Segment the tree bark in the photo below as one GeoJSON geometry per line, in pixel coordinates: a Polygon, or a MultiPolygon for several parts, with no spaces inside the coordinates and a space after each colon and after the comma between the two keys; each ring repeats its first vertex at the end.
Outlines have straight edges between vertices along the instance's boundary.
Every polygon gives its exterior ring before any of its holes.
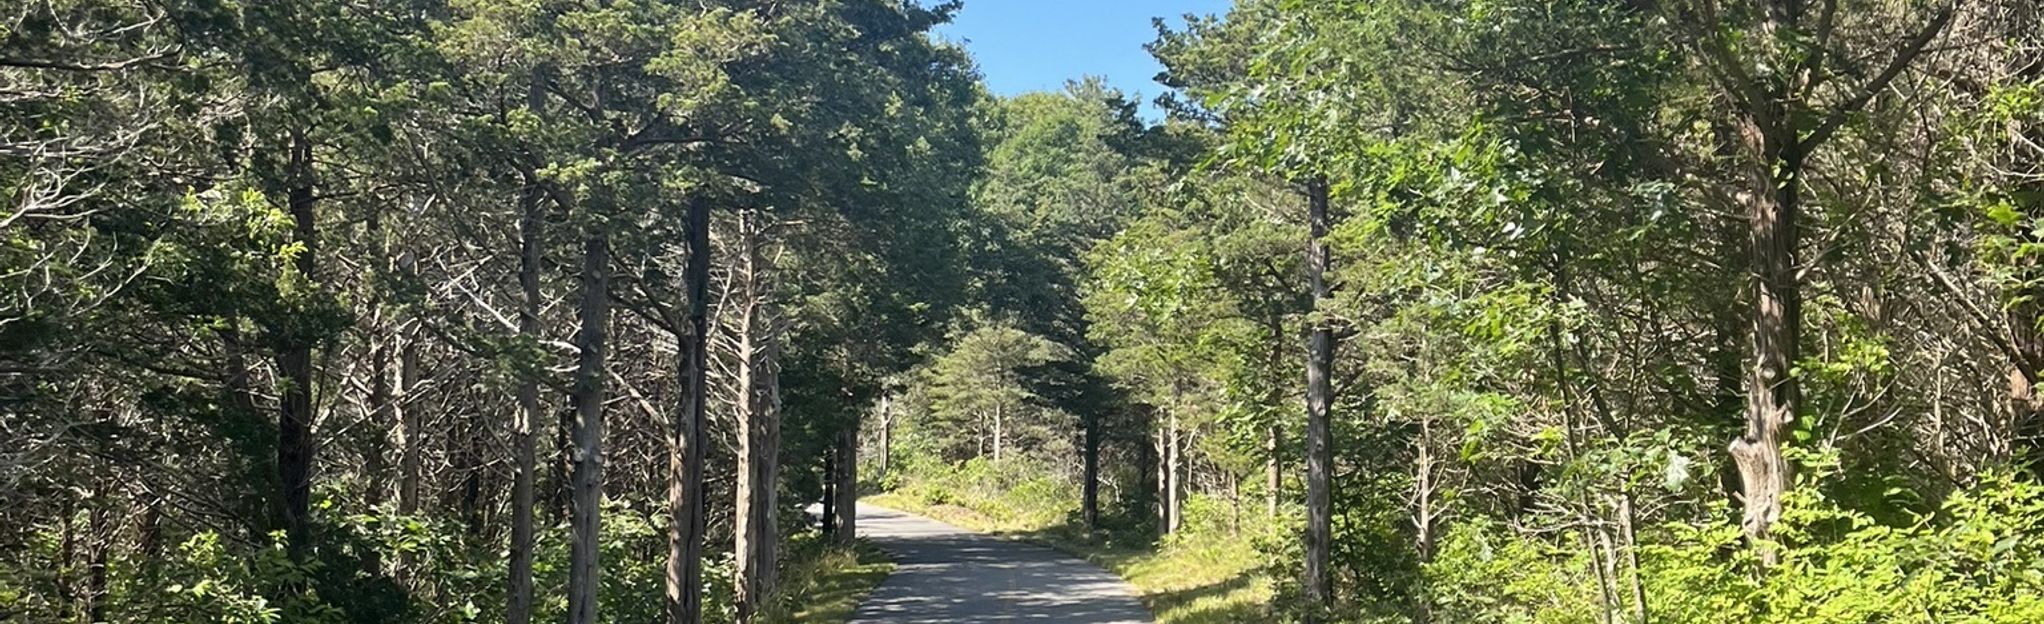
{"type": "Polygon", "coordinates": [[[704,472],[707,351],[708,345],[707,312],[710,256],[708,199],[691,200],[686,218],[689,253],[684,270],[684,290],[687,301],[687,333],[682,338],[682,381],[684,393],[670,447],[670,537],[666,587],[668,624],[696,624],[701,621],[702,595],[702,552],[705,529],[704,506],[704,472]]]}
{"type": "MultiPolygon", "coordinates": [[[[542,412],[539,397],[539,376],[544,367],[535,361],[524,373],[516,392],[518,408],[512,424],[513,483],[507,588],[506,620],[508,624],[529,624],[532,615],[535,514],[536,428],[542,412]]],[[[529,340],[540,340],[540,311],[543,304],[539,281],[544,217],[538,180],[528,178],[521,197],[519,282],[522,296],[518,329],[520,335],[529,340]]]]}
{"type": "Polygon", "coordinates": [[[416,336],[407,331],[397,334],[394,339],[399,342],[397,380],[392,406],[399,447],[399,495],[397,512],[401,516],[413,516],[419,512],[422,469],[423,432],[421,421],[421,411],[413,405],[413,392],[418,384],[420,368],[416,336]]]}
{"type": "MultiPolygon", "coordinates": [[[[1274,413],[1267,428],[1265,444],[1266,476],[1266,517],[1274,518],[1278,515],[1282,497],[1283,481],[1282,440],[1283,427],[1280,416],[1274,413]]],[[[1271,335],[1269,362],[1273,376],[1282,368],[1285,349],[1283,314],[1272,313],[1268,322],[1271,335]]],[[[1267,400],[1274,410],[1283,403],[1283,384],[1274,379],[1267,400]]]]}
{"type": "Polygon", "coordinates": [[[1153,494],[1155,501],[1157,516],[1157,530],[1160,536],[1169,533],[1170,521],[1169,494],[1170,474],[1167,468],[1169,452],[1168,441],[1168,432],[1162,425],[1152,424],[1156,431],[1150,460],[1152,464],[1153,494]]]}
{"type": "MultiPolygon", "coordinates": [[[[285,531],[290,549],[295,556],[303,557],[310,549],[310,504],[314,441],[312,427],[314,404],[312,398],[313,380],[312,342],[293,336],[278,352],[277,363],[281,378],[279,423],[276,453],[276,467],[281,491],[277,513],[280,527],[285,531]]],[[[295,269],[305,280],[317,284],[317,245],[312,143],[303,130],[292,132],[289,146],[287,208],[294,222],[294,240],[303,247],[295,257],[295,269]]]]}
{"type": "MultiPolygon", "coordinates": [[[[1728,450],[1740,472],[1744,507],[1742,529],[1748,540],[1759,546],[1771,539],[1771,528],[1781,515],[1781,498],[1790,485],[1790,467],[1782,452],[1782,443],[1797,409],[1799,387],[1790,370],[1799,357],[1801,295],[1797,258],[1799,234],[1799,189],[1802,159],[1784,112],[1779,104],[1748,115],[1743,121],[1744,148],[1748,151],[1746,181],[1749,189],[1743,196],[1749,230],[1749,265],[1756,287],[1752,310],[1751,362],[1746,381],[1748,396],[1745,432],[1731,443],[1728,450]]],[[[1762,562],[1772,565],[1778,554],[1764,545],[1760,550],[1762,562]]]]}
{"type": "Polygon", "coordinates": [[[993,434],[992,438],[993,458],[997,463],[1003,458],[1004,446],[1004,404],[996,400],[993,416],[993,434]]]}
{"type": "Polygon", "coordinates": [[[837,498],[836,490],[837,486],[835,442],[829,448],[825,449],[823,465],[823,475],[820,525],[819,529],[830,543],[835,543],[834,535],[838,521],[836,516],[837,498]]]}
{"type": "MultiPolygon", "coordinates": [[[[366,399],[369,422],[379,434],[372,437],[373,448],[366,454],[364,471],[367,481],[364,493],[365,506],[372,509],[379,507],[387,500],[389,477],[389,444],[387,438],[380,433],[394,421],[394,399],[390,383],[394,337],[385,308],[383,293],[386,287],[381,284],[372,284],[366,297],[369,316],[365,330],[369,344],[368,394],[366,399]]],[[[388,233],[384,230],[380,210],[371,211],[366,225],[369,235],[377,239],[379,268],[387,273],[391,265],[388,233]]],[[[379,571],[382,566],[380,549],[369,549],[364,559],[366,568],[379,571]]]]}
{"type": "Polygon", "coordinates": [[[855,421],[840,432],[834,450],[835,455],[834,484],[836,522],[833,535],[835,543],[849,546],[856,538],[858,486],[857,471],[857,452],[859,424],[855,421]]]}
{"type": "Polygon", "coordinates": [[[1306,436],[1307,521],[1305,530],[1303,582],[1309,623],[1321,622],[1332,606],[1333,592],[1331,573],[1331,497],[1332,447],[1330,419],[1333,394],[1330,375],[1334,358],[1333,329],[1322,313],[1331,303],[1331,290],[1327,279],[1331,258],[1325,239],[1331,227],[1329,187],[1324,177],[1316,177],[1308,183],[1309,217],[1309,238],[1307,256],[1307,273],[1314,310],[1310,323],[1306,378],[1307,431],[1306,436]]]}
{"type": "Polygon", "coordinates": [[[880,400],[880,415],[881,427],[879,439],[880,453],[879,476],[885,477],[891,469],[891,449],[893,422],[891,395],[883,394],[880,400]]]}
{"type": "Polygon", "coordinates": [[[1099,530],[1099,482],[1100,422],[1097,414],[1090,414],[1086,417],[1083,435],[1083,472],[1082,497],[1082,519],[1086,530],[1090,533],[1099,530]]]}
{"type": "MultiPolygon", "coordinates": [[[[412,405],[413,391],[418,384],[420,369],[416,337],[406,332],[398,332],[392,339],[399,341],[397,381],[391,407],[394,413],[399,457],[398,516],[409,517],[419,515],[423,436],[420,410],[412,405]]],[[[396,576],[401,582],[407,580],[414,565],[411,553],[400,553],[396,566],[396,576]]]]}
{"type": "Polygon", "coordinates": [[[87,623],[104,622],[103,613],[108,590],[108,555],[113,546],[115,536],[110,516],[112,512],[105,481],[95,480],[88,515],[88,531],[86,587],[82,593],[83,607],[81,611],[87,623]]]}
{"type": "Polygon", "coordinates": [[[1185,469],[1184,450],[1178,406],[1174,405],[1169,416],[1169,424],[1165,434],[1166,454],[1166,533],[1176,533],[1182,526],[1185,489],[1183,476],[1185,469]]]}
{"type": "Polygon", "coordinates": [[[764,262],[761,256],[762,234],[759,216],[749,210],[741,215],[741,248],[737,276],[741,293],[738,334],[739,367],[737,381],[741,398],[739,408],[740,441],[735,536],[738,621],[753,622],[773,589],[776,533],[774,522],[778,432],[778,388],[775,378],[772,330],[764,262]]]}
{"type": "MultiPolygon", "coordinates": [[[[1800,237],[1800,192],[1806,156],[1828,140],[1913,63],[1954,18],[1958,3],[1945,3],[1924,26],[1899,45],[1885,66],[1829,111],[1809,107],[1810,80],[1819,79],[1818,68],[1836,56],[1823,18],[1814,29],[1805,23],[1809,6],[1795,2],[1772,3],[1759,16],[1760,41],[1799,41],[1791,66],[1752,75],[1752,61],[1728,44],[1723,19],[1714,11],[1696,12],[1692,36],[1720,84],[1721,95],[1733,105],[1740,178],[1733,194],[1746,214],[1749,268],[1756,286],[1751,311],[1750,360],[1746,375],[1745,431],[1727,449],[1740,473],[1743,508],[1742,531],[1759,549],[1763,563],[1772,565],[1778,554],[1766,546],[1781,512],[1781,499],[1791,483],[1790,466],[1782,455],[1783,438],[1795,417],[1800,399],[1798,380],[1789,373],[1798,360],[1801,318],[1800,265],[1797,260],[1800,237]]],[[[1773,51],[1761,46],[1762,55],[1773,51]]]]}
{"type": "Polygon", "coordinates": [[[554,408],[552,476],[549,491],[549,509],[553,522],[557,524],[568,520],[572,513],[572,476],[575,465],[574,447],[571,438],[576,425],[576,399],[571,392],[564,403],[554,408]]]}
{"type": "Polygon", "coordinates": [[[598,620],[600,508],[602,479],[602,441],[604,433],[605,367],[609,296],[610,266],[608,237],[599,229],[589,232],[584,244],[579,311],[580,327],[577,337],[578,356],[574,387],[575,419],[572,435],[573,461],[570,528],[571,532],[568,596],[568,619],[570,624],[595,624],[598,620]]]}

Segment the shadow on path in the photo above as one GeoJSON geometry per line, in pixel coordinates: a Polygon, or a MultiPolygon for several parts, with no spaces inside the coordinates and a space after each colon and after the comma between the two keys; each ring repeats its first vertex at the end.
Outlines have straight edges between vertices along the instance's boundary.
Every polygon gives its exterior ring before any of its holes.
{"type": "Polygon", "coordinates": [[[862,503],[858,510],[861,536],[893,555],[898,568],[853,614],[850,624],[1016,623],[1039,622],[1066,624],[1149,624],[1153,620],[1124,581],[1092,564],[1051,549],[984,535],[918,516],[862,503]]]}

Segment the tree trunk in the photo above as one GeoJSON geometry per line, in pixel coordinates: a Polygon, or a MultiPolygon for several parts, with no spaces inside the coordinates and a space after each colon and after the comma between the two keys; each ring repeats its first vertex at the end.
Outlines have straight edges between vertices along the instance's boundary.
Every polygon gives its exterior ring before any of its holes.
{"type": "Polygon", "coordinates": [[[572,476],[576,461],[571,435],[575,428],[577,410],[576,399],[571,393],[565,402],[555,409],[552,479],[550,490],[550,511],[553,522],[557,524],[568,520],[571,515],[572,501],[572,476]]]}
{"type": "Polygon", "coordinates": [[[398,379],[392,409],[395,414],[394,423],[397,429],[399,460],[398,514],[402,516],[417,515],[420,504],[420,484],[422,477],[422,447],[423,435],[420,410],[411,405],[413,391],[418,383],[419,372],[419,359],[416,345],[417,339],[407,331],[394,338],[400,343],[398,359],[398,379]]]}
{"type": "Polygon", "coordinates": [[[600,508],[602,481],[602,441],[604,434],[605,368],[610,272],[609,247],[606,235],[599,230],[590,232],[585,242],[581,276],[580,327],[577,337],[578,356],[574,387],[575,425],[572,433],[573,455],[570,559],[568,593],[568,620],[570,624],[595,624],[598,620],[600,508]]]}
{"type": "MultiPolygon", "coordinates": [[[[385,503],[389,482],[389,442],[382,432],[394,422],[395,405],[390,382],[394,334],[383,298],[384,285],[372,284],[367,295],[368,322],[365,331],[369,345],[368,395],[366,399],[369,422],[377,434],[371,437],[372,447],[365,455],[365,507],[373,509],[385,503]]],[[[371,212],[366,224],[369,235],[377,240],[379,268],[387,272],[391,268],[388,234],[383,227],[380,209],[371,212]]],[[[369,549],[364,558],[366,568],[381,571],[380,549],[369,549]]]]}
{"type": "Polygon", "coordinates": [[[1306,441],[1307,521],[1305,530],[1303,582],[1309,623],[1319,623],[1332,606],[1333,592],[1331,573],[1331,498],[1332,446],[1330,420],[1333,395],[1330,375],[1334,358],[1333,330],[1322,313],[1331,303],[1331,291],[1327,279],[1331,258],[1325,239],[1331,227],[1329,187],[1324,177],[1317,177],[1308,183],[1310,229],[1307,258],[1308,281],[1314,308],[1311,318],[1306,373],[1306,397],[1307,419],[1306,441]]]}
{"type": "MultiPolygon", "coordinates": [[[[1830,111],[1813,110],[1808,101],[1814,67],[1834,56],[1822,18],[1813,30],[1806,24],[1808,5],[1783,2],[1760,14],[1763,41],[1798,42],[1789,66],[1747,78],[1752,59],[1728,48],[1721,34],[1725,26],[1713,12],[1709,22],[1691,25],[1722,83],[1723,96],[1738,108],[1734,120],[1738,132],[1739,184],[1732,194],[1746,213],[1749,240],[1748,259],[1756,294],[1752,303],[1751,362],[1746,374],[1745,432],[1728,447],[1740,474],[1744,512],[1741,529],[1758,549],[1763,564],[1774,564],[1778,554],[1766,545],[1781,511],[1781,498],[1791,484],[1790,466],[1783,456],[1782,444],[1800,402],[1798,380],[1790,373],[1799,356],[1801,312],[1800,271],[1806,269],[1797,262],[1805,156],[1824,142],[1907,69],[1954,18],[1961,3],[1944,3],[1924,26],[1900,44],[1886,66],[1830,111]]],[[[1765,44],[1753,50],[1763,59],[1772,58],[1775,51],[1765,44]]]]}
{"type": "Polygon", "coordinates": [[[1175,404],[1169,417],[1169,424],[1166,434],[1166,533],[1177,533],[1182,526],[1185,491],[1184,476],[1186,466],[1181,426],[1178,408],[1175,404]]]}
{"type": "Polygon", "coordinates": [[[1629,489],[1622,488],[1619,497],[1617,517],[1620,524],[1619,529],[1625,544],[1627,563],[1630,570],[1629,587],[1634,606],[1635,621],[1644,624],[1650,621],[1650,611],[1644,587],[1638,551],[1639,545],[1637,540],[1635,511],[1629,489]]]}
{"type": "Polygon", "coordinates": [[[840,545],[850,545],[856,537],[858,487],[857,470],[857,450],[859,427],[855,421],[840,432],[834,449],[835,459],[834,477],[835,513],[834,542],[840,545]]]}
{"type": "MultiPolygon", "coordinates": [[[[281,493],[277,513],[280,527],[285,531],[290,549],[296,557],[309,553],[311,480],[314,448],[312,425],[314,404],[312,399],[313,381],[312,342],[293,337],[277,354],[277,366],[281,377],[279,422],[276,455],[276,466],[281,493]]],[[[296,269],[303,278],[317,284],[317,246],[312,143],[303,131],[294,131],[290,139],[287,200],[288,210],[294,222],[294,240],[303,247],[295,258],[296,269]]]]}
{"type": "Polygon", "coordinates": [[[1086,417],[1083,435],[1083,448],[1082,521],[1089,534],[1099,529],[1099,479],[1100,427],[1098,414],[1090,414],[1086,417]]]}
{"type": "Polygon", "coordinates": [[[736,276],[740,289],[738,369],[740,439],[735,536],[738,621],[753,622],[773,588],[775,533],[774,521],[778,432],[778,388],[775,380],[773,344],[764,262],[761,256],[761,234],[759,216],[749,211],[742,215],[740,264],[736,276]]]}
{"type": "Polygon", "coordinates": [[[115,538],[111,516],[112,511],[105,482],[95,480],[88,515],[88,531],[86,587],[82,593],[83,605],[81,612],[87,623],[104,622],[103,614],[108,588],[108,554],[115,538]]]}
{"type": "Polygon", "coordinates": [[[879,439],[879,445],[880,459],[878,469],[879,477],[885,477],[891,469],[891,448],[893,423],[892,412],[891,395],[883,394],[880,400],[880,415],[881,427],[879,439]]]}
{"type": "Polygon", "coordinates": [[[462,474],[461,483],[460,514],[463,520],[466,535],[471,538],[480,538],[486,527],[486,510],[491,506],[486,499],[487,490],[485,481],[487,476],[489,427],[485,411],[472,409],[467,415],[464,430],[464,448],[461,453],[462,463],[457,469],[462,474]]]}
{"type": "MultiPolygon", "coordinates": [[[[1283,426],[1279,415],[1274,413],[1267,428],[1265,444],[1266,462],[1266,516],[1272,518],[1278,516],[1283,487],[1282,442],[1283,426]]],[[[1271,334],[1269,365],[1274,376],[1282,367],[1284,353],[1287,347],[1285,343],[1283,315],[1273,313],[1268,320],[1271,334]]],[[[1268,399],[1269,405],[1275,409],[1283,403],[1283,384],[1274,379],[1268,399]]]]}
{"type": "MultiPolygon", "coordinates": [[[[397,382],[392,404],[397,430],[399,461],[398,516],[411,517],[419,514],[422,465],[423,430],[421,420],[422,411],[412,404],[414,390],[418,384],[420,368],[417,346],[417,337],[406,331],[393,336],[399,343],[397,382]]],[[[402,582],[409,578],[414,558],[410,553],[400,553],[396,568],[396,576],[402,582]]]]}
{"type": "MultiPolygon", "coordinates": [[[[536,447],[535,431],[542,412],[539,397],[539,379],[544,363],[534,362],[525,369],[516,392],[518,407],[512,425],[513,483],[506,618],[508,624],[530,624],[533,606],[533,586],[536,447]]],[[[528,177],[521,197],[519,281],[522,295],[518,331],[523,338],[537,341],[540,337],[540,311],[543,304],[539,281],[544,217],[538,181],[528,177]]]]}
{"type": "Polygon", "coordinates": [[[834,441],[831,446],[825,449],[823,460],[821,514],[819,530],[827,539],[828,543],[835,543],[835,533],[838,521],[837,516],[837,472],[835,446],[834,441]]]}
{"type": "Polygon", "coordinates": [[[1729,451],[1740,471],[1744,509],[1742,528],[1748,540],[1760,548],[1762,562],[1772,565],[1777,557],[1775,549],[1763,546],[1771,537],[1771,528],[1781,515],[1781,498],[1790,486],[1790,467],[1782,452],[1783,439],[1797,411],[1799,383],[1789,372],[1798,359],[1800,330],[1800,287],[1796,257],[1799,231],[1799,189],[1802,159],[1783,111],[1776,102],[1773,109],[1749,114],[1742,128],[1748,152],[1747,191],[1743,196],[1750,234],[1749,261],[1756,288],[1752,311],[1751,362],[1746,381],[1748,396],[1745,433],[1730,444],[1729,451]]]}
{"type": "Polygon", "coordinates": [[[1004,404],[996,400],[993,416],[993,437],[992,442],[993,458],[997,463],[1003,458],[1004,444],[1004,404]]]}
{"type": "Polygon", "coordinates": [[[1157,514],[1157,530],[1160,535],[1168,534],[1170,525],[1169,490],[1170,474],[1167,468],[1169,461],[1168,432],[1164,427],[1153,424],[1156,429],[1152,457],[1154,495],[1157,514]]]}
{"type": "Polygon", "coordinates": [[[670,534],[666,592],[669,624],[697,624],[701,619],[702,597],[702,551],[705,529],[704,506],[704,472],[707,351],[708,347],[707,314],[710,255],[709,236],[709,201],[695,198],[689,205],[687,219],[688,255],[684,272],[684,289],[688,308],[687,332],[682,338],[682,383],[684,391],[681,413],[676,416],[674,438],[670,444],[670,534]]]}
{"type": "Polygon", "coordinates": [[[1274,424],[1267,428],[1265,444],[1266,458],[1265,474],[1266,488],[1266,517],[1275,518],[1279,514],[1283,485],[1282,463],[1279,454],[1281,450],[1281,427],[1274,424]]]}

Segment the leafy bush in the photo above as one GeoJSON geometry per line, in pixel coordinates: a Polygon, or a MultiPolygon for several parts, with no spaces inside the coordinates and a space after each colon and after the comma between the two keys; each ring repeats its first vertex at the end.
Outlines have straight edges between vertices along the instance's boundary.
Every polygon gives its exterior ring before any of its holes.
{"type": "Polygon", "coordinates": [[[1054,476],[1056,471],[1047,470],[1025,459],[1014,459],[997,462],[982,458],[975,458],[953,466],[937,462],[919,462],[910,464],[901,474],[902,486],[896,492],[930,505],[952,505],[966,508],[990,518],[999,525],[1027,529],[1037,529],[1055,525],[1067,519],[1068,511],[1079,507],[1078,487],[1054,476]]]}
{"type": "Polygon", "coordinates": [[[1434,616],[1445,622],[1497,622],[1501,624],[1591,624],[1598,621],[1596,580],[1586,550],[1576,539],[1554,544],[1515,536],[1497,524],[1474,520],[1454,527],[1443,539],[1435,560],[1425,569],[1434,616]]]}
{"type": "MultiPolygon", "coordinates": [[[[1823,498],[1816,487],[1792,491],[1777,531],[1780,562],[1763,570],[1734,524],[1666,525],[1642,534],[1640,577],[1654,622],[1700,624],[1733,621],[1773,624],[1842,623],[1944,623],[2008,624],[2044,622],[2044,486],[2005,477],[1992,477],[1948,499],[1937,514],[1900,527],[1889,526],[1823,498]]],[[[1460,523],[1445,537],[1438,557],[1426,567],[1430,603],[1438,621],[1573,624],[1599,622],[1600,589],[1587,549],[1567,538],[1552,543],[1516,535],[1493,523],[1474,521],[1460,523]]]]}

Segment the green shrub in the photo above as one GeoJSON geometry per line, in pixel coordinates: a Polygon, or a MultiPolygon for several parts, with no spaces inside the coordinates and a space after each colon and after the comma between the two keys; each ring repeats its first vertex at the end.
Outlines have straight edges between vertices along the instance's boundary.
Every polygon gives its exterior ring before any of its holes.
{"type": "MultiPolygon", "coordinates": [[[[1879,524],[1866,514],[1842,508],[1810,487],[1790,493],[1777,533],[1780,562],[1764,569],[1736,526],[1728,522],[1659,526],[1642,534],[1640,577],[1653,621],[1675,624],[1708,624],[1731,621],[1766,624],[1859,623],[1930,624],[1934,623],[2009,624],[2044,622],[2044,486],[2004,477],[1992,477],[1948,499],[1937,514],[1900,527],[1879,524]]],[[[1578,624],[1600,621],[1601,591],[1587,550],[1570,536],[1553,543],[1515,534],[1495,524],[1467,520],[1449,531],[1435,560],[1426,567],[1428,597],[1437,621],[1578,624]]],[[[1629,599],[1620,598],[1619,613],[1630,612],[1629,599]]],[[[1631,580],[1621,569],[1619,584],[1631,580]]]]}
{"type": "Polygon", "coordinates": [[[1496,622],[1500,624],[1590,624],[1598,622],[1596,579],[1580,540],[1564,539],[1559,545],[1517,536],[1493,522],[1473,521],[1454,526],[1442,540],[1434,561],[1424,569],[1434,616],[1441,622],[1496,622]]]}

